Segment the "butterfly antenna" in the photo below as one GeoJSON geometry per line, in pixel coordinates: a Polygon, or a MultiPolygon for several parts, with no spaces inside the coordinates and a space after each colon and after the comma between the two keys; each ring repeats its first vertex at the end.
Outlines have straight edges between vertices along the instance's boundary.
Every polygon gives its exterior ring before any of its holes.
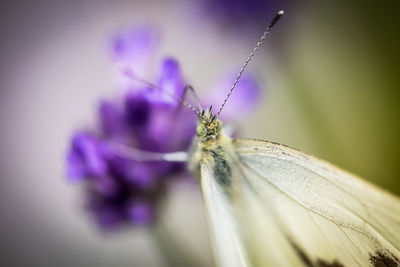
{"type": "Polygon", "coordinates": [[[180,99],[173,94],[166,91],[162,91],[161,88],[154,84],[147,81],[146,80],[139,77],[131,70],[123,71],[125,72],[123,73],[128,77],[149,87],[150,88],[157,90],[165,94],[166,94],[182,105],[196,113],[199,117],[200,113],[200,111],[195,108],[189,103],[185,101],[180,99]]]}
{"type": "Polygon", "coordinates": [[[217,114],[215,117],[218,118],[222,110],[233,91],[237,84],[242,74],[254,55],[266,38],[266,37],[270,32],[273,26],[277,23],[284,13],[284,11],[280,10],[270,23],[266,30],[262,35],[260,39],[251,53],[245,62],[237,76],[235,81],[229,92],[226,97],[217,114]]]}
{"type": "Polygon", "coordinates": [[[183,98],[182,96],[182,100],[183,102],[186,96],[187,92],[190,92],[194,98],[195,101],[199,111],[203,110],[200,100],[197,94],[194,89],[191,85],[186,85],[184,89],[183,98]]]}

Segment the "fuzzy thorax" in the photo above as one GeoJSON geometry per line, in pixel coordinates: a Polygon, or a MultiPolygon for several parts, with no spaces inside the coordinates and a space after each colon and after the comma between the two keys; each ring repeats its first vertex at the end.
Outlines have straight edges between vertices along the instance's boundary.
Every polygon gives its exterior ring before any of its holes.
{"type": "Polygon", "coordinates": [[[192,151],[189,163],[189,168],[195,172],[200,179],[200,165],[206,166],[214,172],[216,179],[227,186],[230,182],[232,157],[232,151],[230,138],[223,133],[223,129],[222,122],[219,120],[208,111],[200,113],[197,129],[196,128],[197,137],[194,141],[192,148],[192,151]]]}

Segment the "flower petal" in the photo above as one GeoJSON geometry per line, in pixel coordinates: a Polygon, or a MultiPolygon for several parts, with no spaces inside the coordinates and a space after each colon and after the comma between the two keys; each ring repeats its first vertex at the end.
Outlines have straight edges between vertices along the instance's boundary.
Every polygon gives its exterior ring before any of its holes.
{"type": "Polygon", "coordinates": [[[148,123],[145,133],[141,138],[141,148],[146,150],[160,152],[171,152],[187,150],[195,134],[196,120],[196,114],[184,107],[161,104],[152,104],[152,114],[148,123]]]}
{"type": "Polygon", "coordinates": [[[126,96],[125,100],[124,113],[125,119],[127,124],[132,127],[138,128],[142,128],[146,126],[150,118],[151,114],[151,104],[147,98],[142,92],[129,92],[126,96]]]}
{"type": "Polygon", "coordinates": [[[115,62],[126,64],[128,66],[136,73],[141,74],[146,71],[151,59],[156,51],[159,45],[159,34],[155,29],[148,26],[140,26],[142,27],[137,27],[124,31],[122,31],[113,38],[111,48],[112,55],[115,62]]]}
{"type": "Polygon", "coordinates": [[[146,225],[153,221],[153,220],[155,216],[154,212],[154,208],[152,204],[148,202],[144,201],[135,201],[128,206],[127,211],[127,215],[128,219],[132,224],[139,225],[146,225]]]}
{"type": "Polygon", "coordinates": [[[71,147],[68,153],[67,160],[67,173],[68,177],[72,180],[78,180],[82,178],[105,175],[107,170],[107,166],[101,154],[99,146],[99,141],[92,135],[88,133],[84,132],[79,132],[73,137],[71,147]]]}
{"type": "Polygon", "coordinates": [[[155,182],[156,176],[156,171],[158,170],[154,169],[154,168],[153,164],[144,162],[135,162],[129,161],[131,162],[126,162],[125,169],[124,174],[125,172],[125,179],[131,184],[140,189],[147,189],[151,187],[155,182]]]}
{"type": "Polygon", "coordinates": [[[185,86],[185,82],[183,77],[181,71],[178,61],[172,58],[167,58],[162,61],[158,82],[158,84],[162,91],[163,95],[160,96],[167,101],[178,104],[175,100],[167,94],[171,94],[179,98],[181,97],[185,86]]]}
{"type": "Polygon", "coordinates": [[[100,194],[105,197],[110,198],[114,198],[118,196],[121,192],[117,181],[111,177],[107,176],[105,177],[100,177],[94,180],[94,189],[96,193],[100,194]]]}
{"type": "Polygon", "coordinates": [[[84,178],[86,178],[86,167],[84,162],[82,159],[81,155],[71,148],[67,153],[67,176],[70,181],[79,181],[84,178]]]}
{"type": "Polygon", "coordinates": [[[116,76],[116,80],[118,87],[124,90],[131,89],[144,85],[136,79],[135,77],[142,79],[146,79],[148,74],[150,73],[149,68],[153,58],[159,46],[159,34],[157,30],[148,26],[142,26],[119,32],[120,33],[113,37],[111,47],[111,52],[113,60],[115,64],[116,76]]]}
{"type": "Polygon", "coordinates": [[[123,118],[122,112],[118,109],[116,105],[115,105],[109,101],[104,100],[100,102],[98,111],[101,129],[102,129],[106,136],[110,137],[119,136],[123,135],[126,131],[124,123],[123,118]]]}
{"type": "Polygon", "coordinates": [[[110,206],[105,205],[103,206],[96,207],[96,209],[92,211],[100,227],[104,230],[111,230],[117,228],[123,221],[123,217],[121,213],[117,208],[110,206]]]}

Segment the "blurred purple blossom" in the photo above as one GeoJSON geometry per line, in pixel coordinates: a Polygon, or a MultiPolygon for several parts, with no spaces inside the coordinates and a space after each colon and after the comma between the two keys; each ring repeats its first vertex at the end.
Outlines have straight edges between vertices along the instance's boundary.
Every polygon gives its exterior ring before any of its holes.
{"type": "Polygon", "coordinates": [[[203,21],[204,17],[208,17],[212,19],[225,29],[227,29],[244,33],[249,30],[254,30],[258,33],[263,31],[269,22],[268,19],[271,14],[274,14],[280,10],[285,9],[289,7],[290,0],[196,0],[194,3],[200,14],[199,18],[203,21]]]}
{"type": "MultiPolygon", "coordinates": [[[[167,191],[167,183],[175,177],[190,176],[184,163],[158,162],[143,162],[128,158],[114,149],[113,144],[119,144],[144,151],[161,153],[181,151],[188,151],[195,133],[197,119],[194,113],[178,104],[169,94],[181,97],[186,83],[178,62],[172,58],[167,58],[161,61],[159,72],[153,80],[159,91],[131,77],[140,74],[147,78],[149,74],[149,63],[153,58],[159,44],[159,39],[155,31],[149,28],[137,28],[117,34],[113,39],[111,48],[114,61],[117,66],[117,81],[125,80],[117,85],[125,89],[122,98],[100,101],[98,111],[99,129],[77,131],[72,138],[67,155],[67,176],[70,181],[82,182],[86,189],[86,206],[97,222],[104,229],[113,229],[123,225],[148,225],[156,220],[158,205],[167,191]]],[[[259,99],[260,89],[256,80],[248,74],[244,74],[232,99],[233,103],[229,104],[222,114],[226,121],[232,122],[235,118],[251,111],[259,99]]],[[[220,105],[233,81],[229,75],[229,79],[224,79],[214,87],[206,103],[220,105]]]]}
{"type": "MultiPolygon", "coordinates": [[[[245,118],[246,116],[255,108],[251,105],[257,103],[261,96],[261,91],[259,87],[258,81],[252,76],[244,74],[240,79],[236,86],[235,91],[229,98],[229,104],[225,106],[223,111],[220,117],[223,121],[228,122],[236,122],[245,118]]],[[[206,97],[206,102],[210,104],[214,107],[219,107],[222,101],[226,96],[226,90],[221,90],[221,88],[226,88],[230,89],[235,81],[237,74],[232,72],[226,75],[209,90],[210,93],[206,97]]]]}

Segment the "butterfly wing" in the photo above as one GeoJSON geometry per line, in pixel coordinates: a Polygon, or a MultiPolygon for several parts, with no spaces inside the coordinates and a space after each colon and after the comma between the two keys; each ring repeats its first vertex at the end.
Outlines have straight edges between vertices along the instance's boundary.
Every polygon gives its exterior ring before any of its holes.
{"type": "MultiPolygon", "coordinates": [[[[221,184],[215,177],[214,164],[201,163],[201,184],[207,210],[213,248],[218,266],[227,266],[231,267],[248,266],[303,266],[300,260],[278,227],[270,216],[269,212],[265,212],[257,202],[258,199],[245,184],[241,184],[243,187],[240,193],[235,193],[235,196],[228,192],[225,185],[221,184]]],[[[244,181],[239,174],[239,170],[233,169],[232,175],[235,177],[235,187],[240,187],[240,182],[244,181]]]]}
{"type": "Polygon", "coordinates": [[[237,221],[233,211],[233,207],[230,202],[229,198],[225,192],[224,188],[218,183],[213,175],[212,165],[206,164],[201,164],[201,181],[203,194],[208,211],[209,221],[211,228],[211,233],[215,255],[219,266],[246,266],[247,261],[245,253],[246,250],[242,241],[242,237],[238,230],[237,221]]]}
{"type": "Polygon", "coordinates": [[[213,231],[214,243],[221,266],[232,266],[228,260],[232,259],[239,266],[398,266],[400,262],[400,200],[393,196],[327,163],[285,146],[269,142],[253,140],[235,140],[233,143],[231,184],[227,185],[215,179],[215,164],[205,162],[201,166],[202,186],[210,216],[210,221],[213,231]]]}

